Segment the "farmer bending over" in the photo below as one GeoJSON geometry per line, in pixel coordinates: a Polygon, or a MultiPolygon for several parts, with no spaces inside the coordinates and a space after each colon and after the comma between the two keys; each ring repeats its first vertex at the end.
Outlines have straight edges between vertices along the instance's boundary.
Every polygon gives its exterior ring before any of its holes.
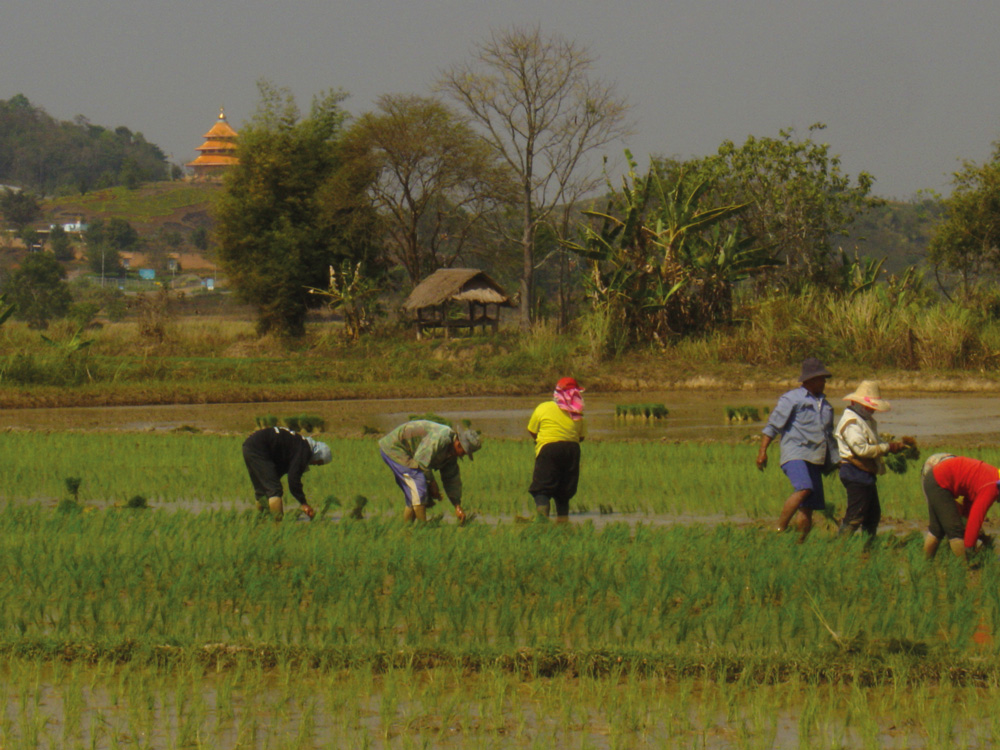
{"type": "Polygon", "coordinates": [[[924,546],[926,557],[931,558],[935,555],[941,539],[947,537],[950,548],[957,557],[966,558],[967,552],[975,547],[978,540],[989,541],[981,531],[987,512],[998,496],[998,481],[1000,473],[996,467],[976,459],[940,453],[927,458],[921,473],[922,488],[928,505],[929,524],[924,546]]]}
{"type": "Polygon", "coordinates": [[[331,451],[328,445],[300,435],[284,427],[270,427],[253,432],[244,442],[242,447],[243,455],[254,489],[256,501],[261,512],[269,509],[275,520],[281,520],[283,512],[281,477],[287,474],[289,492],[298,500],[307,518],[312,519],[315,513],[306,501],[301,478],[311,465],[323,465],[332,461],[331,451]]]}
{"type": "Polygon", "coordinates": [[[379,442],[381,457],[392,471],[398,486],[402,489],[406,505],[404,519],[411,522],[415,519],[425,521],[427,508],[431,507],[441,496],[432,471],[438,470],[446,494],[455,509],[456,517],[462,522],[466,517],[461,505],[462,487],[458,458],[468,456],[472,461],[472,454],[481,448],[480,435],[470,430],[456,431],[449,427],[429,420],[415,420],[404,423],[383,437],[379,442]]]}
{"type": "Polygon", "coordinates": [[[765,427],[755,465],[762,471],[767,465],[767,448],[774,438],[781,434],[780,466],[792,484],[793,491],[784,504],[776,528],[780,532],[785,530],[797,510],[801,513],[798,525],[800,533],[799,542],[803,541],[811,530],[813,510],[826,508],[822,474],[833,469],[837,462],[838,448],[833,432],[833,408],[824,396],[826,381],[831,376],[818,358],[807,358],[803,362],[799,380],[802,386],[782,394],[765,427]]]}

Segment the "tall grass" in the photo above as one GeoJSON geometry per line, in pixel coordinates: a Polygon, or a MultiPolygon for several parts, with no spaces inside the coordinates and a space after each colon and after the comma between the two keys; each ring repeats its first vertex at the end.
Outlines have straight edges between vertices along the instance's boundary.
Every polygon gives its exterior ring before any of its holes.
{"type": "Polygon", "coordinates": [[[903,302],[888,297],[884,290],[877,288],[852,296],[836,295],[811,289],[798,296],[780,296],[752,302],[747,308],[745,324],[734,328],[715,332],[699,340],[678,343],[677,356],[699,357],[705,361],[751,363],[759,365],[785,365],[798,362],[805,356],[820,355],[828,361],[871,369],[900,369],[946,371],[965,369],[994,370],[997,365],[994,344],[1000,337],[1000,323],[991,316],[988,308],[978,309],[954,303],[938,302],[933,303],[903,302]]]}

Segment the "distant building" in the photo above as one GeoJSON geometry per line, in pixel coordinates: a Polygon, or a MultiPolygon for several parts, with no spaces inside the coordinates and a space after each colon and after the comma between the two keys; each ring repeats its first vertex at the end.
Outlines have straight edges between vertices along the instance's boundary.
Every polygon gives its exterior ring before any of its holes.
{"type": "MultiPolygon", "coordinates": [[[[66,223],[62,225],[63,230],[68,233],[81,233],[87,231],[88,225],[82,222],[82,217],[76,219],[76,223],[66,223]]],[[[54,228],[52,224],[49,229],[54,228]]]]}
{"type": "Polygon", "coordinates": [[[218,118],[214,126],[203,136],[205,142],[195,150],[201,153],[197,158],[186,165],[194,171],[193,180],[207,180],[218,179],[229,168],[239,162],[236,154],[238,133],[229,125],[224,114],[224,110],[220,109],[218,118]]]}

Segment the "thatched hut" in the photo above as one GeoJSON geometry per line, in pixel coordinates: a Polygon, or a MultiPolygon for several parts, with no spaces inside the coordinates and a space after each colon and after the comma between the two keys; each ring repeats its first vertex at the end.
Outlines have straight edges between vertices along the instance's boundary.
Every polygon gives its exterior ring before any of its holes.
{"type": "Polygon", "coordinates": [[[476,269],[439,269],[417,285],[402,306],[404,310],[413,315],[416,334],[419,339],[424,331],[435,328],[442,328],[446,339],[455,331],[466,329],[471,332],[480,325],[483,333],[489,326],[495,333],[498,328],[500,307],[512,306],[510,298],[500,286],[484,272],[476,269]],[[455,304],[467,303],[467,317],[455,317],[451,315],[455,304]],[[493,316],[489,314],[493,305],[493,316]]]}

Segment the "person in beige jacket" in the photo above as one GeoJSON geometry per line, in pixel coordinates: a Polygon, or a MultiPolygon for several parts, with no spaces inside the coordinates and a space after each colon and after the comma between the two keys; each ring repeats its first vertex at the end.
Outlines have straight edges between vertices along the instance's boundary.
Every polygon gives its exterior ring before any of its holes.
{"type": "Polygon", "coordinates": [[[852,534],[861,528],[873,539],[881,517],[881,509],[877,487],[877,477],[885,473],[884,455],[901,451],[905,446],[900,442],[884,442],[880,440],[875,413],[890,411],[890,403],[881,398],[878,382],[866,380],[861,382],[855,391],[843,398],[849,405],[842,415],[835,430],[840,459],[839,474],[847,495],[847,507],[839,528],[839,533],[852,534]]]}

